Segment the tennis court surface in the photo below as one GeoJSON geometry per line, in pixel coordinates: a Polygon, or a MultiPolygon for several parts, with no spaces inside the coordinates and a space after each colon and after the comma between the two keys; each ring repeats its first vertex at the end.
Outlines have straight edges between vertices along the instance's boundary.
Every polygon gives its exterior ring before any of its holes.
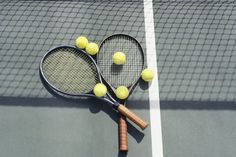
{"type": "Polygon", "coordinates": [[[236,14],[236,1],[230,0],[165,0],[153,1],[149,0],[117,1],[84,1],[68,0],[62,1],[0,0],[0,156],[7,157],[86,157],[109,157],[113,156],[142,157],[204,157],[208,156],[221,157],[234,157],[236,153],[235,149],[236,141],[236,14]],[[130,122],[128,126],[129,150],[127,154],[119,153],[118,148],[118,114],[102,102],[94,99],[82,99],[74,101],[67,101],[56,98],[49,93],[42,84],[39,77],[39,63],[44,54],[53,47],[61,45],[74,45],[74,41],[78,35],[85,35],[92,41],[99,43],[108,36],[117,33],[122,33],[131,35],[139,41],[145,51],[146,66],[154,70],[156,74],[154,80],[149,85],[141,81],[127,102],[127,107],[149,122],[150,126],[143,131],[130,122]]]}

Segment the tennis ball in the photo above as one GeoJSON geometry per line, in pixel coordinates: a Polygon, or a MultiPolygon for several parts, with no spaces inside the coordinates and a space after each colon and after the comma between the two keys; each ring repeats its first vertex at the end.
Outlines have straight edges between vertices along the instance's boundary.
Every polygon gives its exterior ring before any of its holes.
{"type": "Polygon", "coordinates": [[[117,97],[117,98],[122,99],[122,100],[127,98],[129,96],[129,92],[127,87],[123,86],[119,86],[115,91],[115,93],[117,97]]]}
{"type": "Polygon", "coordinates": [[[112,58],[113,62],[118,65],[121,65],[125,63],[126,61],[126,55],[122,52],[115,52],[112,58]]]}
{"type": "Polygon", "coordinates": [[[88,43],[88,39],[87,38],[83,36],[79,36],[76,40],[75,43],[76,47],[81,49],[85,49],[88,43]]]}
{"type": "Polygon", "coordinates": [[[150,69],[144,69],[141,74],[141,78],[145,81],[148,82],[152,80],[154,76],[154,72],[150,69]]]}
{"type": "Polygon", "coordinates": [[[85,49],[88,54],[93,55],[97,54],[99,50],[99,48],[97,44],[92,42],[88,44],[87,43],[86,49],[85,49]]]}
{"type": "Polygon", "coordinates": [[[95,85],[93,90],[94,94],[98,97],[104,97],[102,96],[106,95],[107,91],[107,89],[105,85],[101,83],[99,83],[95,85]]]}

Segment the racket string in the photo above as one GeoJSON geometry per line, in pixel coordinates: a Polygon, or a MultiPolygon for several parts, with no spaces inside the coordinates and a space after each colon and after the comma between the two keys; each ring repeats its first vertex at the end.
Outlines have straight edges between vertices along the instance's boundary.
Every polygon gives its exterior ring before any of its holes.
{"type": "Polygon", "coordinates": [[[127,87],[133,84],[139,77],[143,67],[144,60],[141,47],[140,46],[134,39],[128,36],[118,35],[117,36],[113,36],[104,41],[100,49],[100,51],[98,57],[98,64],[101,70],[102,75],[105,80],[110,83],[113,87],[117,87],[121,85],[127,86],[127,87]],[[112,60],[112,58],[113,54],[118,51],[120,51],[126,54],[126,63],[123,65],[115,65],[112,60]]]}
{"type": "Polygon", "coordinates": [[[81,94],[90,92],[93,88],[99,81],[99,79],[97,75],[97,71],[95,66],[89,57],[81,53],[79,53],[75,50],[70,48],[59,48],[57,49],[56,49],[48,55],[45,59],[43,63],[43,72],[49,83],[51,84],[58,89],[66,93],[75,94],[81,94]]]}

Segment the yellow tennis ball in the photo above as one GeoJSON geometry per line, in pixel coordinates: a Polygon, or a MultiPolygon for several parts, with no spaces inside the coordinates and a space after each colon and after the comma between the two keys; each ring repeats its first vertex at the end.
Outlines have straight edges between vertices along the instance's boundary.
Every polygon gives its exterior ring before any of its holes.
{"type": "Polygon", "coordinates": [[[115,52],[112,58],[113,62],[118,65],[121,65],[125,63],[126,61],[126,55],[122,52],[115,52]]]}
{"type": "Polygon", "coordinates": [[[85,49],[88,43],[88,39],[87,38],[83,36],[79,36],[76,40],[75,43],[76,47],[81,49],[85,49]]]}
{"type": "Polygon", "coordinates": [[[99,49],[98,45],[96,43],[90,42],[92,43],[88,43],[85,50],[86,50],[87,53],[91,55],[94,55],[98,53],[99,49]]]}
{"type": "Polygon", "coordinates": [[[141,76],[142,79],[147,82],[151,81],[154,77],[154,72],[150,69],[146,69],[142,71],[141,76]]]}
{"type": "Polygon", "coordinates": [[[127,87],[123,86],[119,86],[115,91],[115,93],[117,97],[117,98],[121,99],[125,99],[129,96],[129,92],[127,87]]]}
{"type": "Polygon", "coordinates": [[[101,83],[99,83],[95,85],[93,90],[94,94],[98,97],[104,97],[102,96],[106,95],[107,91],[107,89],[105,85],[101,83]]]}

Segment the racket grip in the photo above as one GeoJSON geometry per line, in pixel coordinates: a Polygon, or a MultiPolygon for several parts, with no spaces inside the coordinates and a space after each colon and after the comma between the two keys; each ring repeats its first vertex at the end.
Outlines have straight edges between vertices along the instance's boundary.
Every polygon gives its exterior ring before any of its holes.
{"type": "Polygon", "coordinates": [[[128,139],[127,126],[126,119],[122,114],[119,119],[119,150],[123,152],[127,152],[128,150],[128,139]]]}
{"type": "Polygon", "coordinates": [[[118,107],[118,111],[128,118],[133,122],[138,125],[141,129],[145,129],[148,125],[149,124],[140,118],[135,114],[128,109],[123,105],[119,105],[118,107]]]}

